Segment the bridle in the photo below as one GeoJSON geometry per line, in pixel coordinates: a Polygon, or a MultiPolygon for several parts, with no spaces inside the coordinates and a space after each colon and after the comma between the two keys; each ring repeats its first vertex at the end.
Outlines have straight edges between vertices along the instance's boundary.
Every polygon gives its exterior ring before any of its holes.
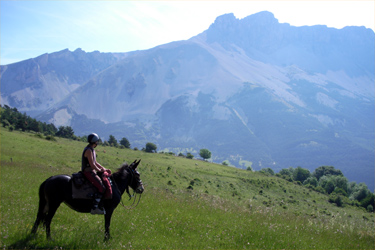
{"type": "MultiPolygon", "coordinates": [[[[129,206],[124,205],[122,198],[122,195],[120,195],[120,197],[121,205],[126,209],[133,209],[138,206],[139,203],[141,198],[142,182],[138,186],[133,192],[133,195],[131,195],[129,191],[129,187],[130,185],[127,186],[125,190],[129,197],[129,201],[134,197],[133,203],[129,206]],[[137,194],[139,194],[138,199],[137,203],[136,201],[137,199],[137,194]]],[[[134,171],[131,167],[130,169],[131,170],[127,172],[131,174],[131,179],[129,183],[132,183],[135,173],[134,175],[134,171]]],[[[116,182],[113,178],[111,178],[117,189],[119,190],[119,189],[116,182]]]]}

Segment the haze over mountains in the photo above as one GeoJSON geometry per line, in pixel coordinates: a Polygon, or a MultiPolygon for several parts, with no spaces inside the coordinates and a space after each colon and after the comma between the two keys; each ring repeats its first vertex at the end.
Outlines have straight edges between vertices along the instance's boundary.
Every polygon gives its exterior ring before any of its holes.
{"type": "Polygon", "coordinates": [[[213,161],[220,163],[227,159],[232,166],[245,167],[251,163],[255,171],[268,166],[277,171],[283,168],[300,166],[312,170],[322,165],[331,165],[342,170],[350,181],[366,182],[370,189],[374,190],[374,112],[375,86],[374,81],[375,35],[373,31],[364,27],[348,27],[337,29],[320,26],[293,27],[288,24],[282,24],[269,12],[260,12],[240,20],[229,14],[219,16],[207,30],[188,40],[169,43],[148,50],[123,53],[87,53],[79,49],[73,51],[65,50],[1,67],[1,102],[57,126],[71,126],[77,135],[84,135],[95,131],[105,138],[112,134],[119,140],[123,137],[127,137],[133,147],[143,148],[146,142],[154,142],[160,150],[197,154],[202,147],[212,151],[213,161]]]}

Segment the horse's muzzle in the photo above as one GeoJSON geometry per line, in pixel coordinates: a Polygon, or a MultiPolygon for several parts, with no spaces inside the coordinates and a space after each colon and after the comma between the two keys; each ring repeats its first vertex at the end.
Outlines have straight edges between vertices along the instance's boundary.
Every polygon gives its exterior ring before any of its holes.
{"type": "Polygon", "coordinates": [[[140,187],[139,185],[135,191],[137,193],[142,194],[144,190],[144,189],[143,185],[140,185],[140,187]]]}

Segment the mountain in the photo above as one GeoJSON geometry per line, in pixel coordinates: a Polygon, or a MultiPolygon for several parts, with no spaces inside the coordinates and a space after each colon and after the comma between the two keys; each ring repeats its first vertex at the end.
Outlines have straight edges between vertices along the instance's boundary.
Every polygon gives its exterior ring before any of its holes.
{"type": "Polygon", "coordinates": [[[125,54],[107,53],[101,53],[97,51],[91,53],[87,53],[80,49],[78,49],[72,52],[67,49],[62,51],[50,54],[44,54],[39,57],[8,65],[1,66],[1,102],[32,114],[39,114],[55,104],[64,98],[95,75],[126,56],[125,54]]]}
{"type": "Polygon", "coordinates": [[[119,140],[123,137],[128,138],[133,147],[142,148],[146,142],[154,142],[159,149],[185,153],[190,152],[198,156],[199,149],[206,148],[212,152],[212,160],[219,163],[227,160],[231,165],[244,168],[251,165],[254,169],[270,167],[276,171],[291,166],[299,166],[312,170],[322,165],[334,165],[353,181],[365,182],[372,191],[374,184],[374,87],[375,34],[372,30],[361,27],[329,28],[325,26],[313,26],[295,27],[281,23],[269,12],[262,12],[237,20],[233,14],[220,15],[207,30],[188,40],[169,43],[147,50],[121,54],[77,51],[73,52],[64,51],[1,67],[1,102],[30,113],[38,114],[37,118],[57,125],[72,126],[77,135],[84,135],[95,131],[105,138],[112,134],[119,140]],[[40,96],[49,97],[44,100],[32,95],[37,89],[40,96]],[[43,65],[42,57],[53,58],[48,63],[43,65]],[[70,56],[58,59],[61,53],[70,56]],[[37,80],[28,80],[31,74],[37,80]],[[16,78],[19,83],[13,87],[16,78]]]}

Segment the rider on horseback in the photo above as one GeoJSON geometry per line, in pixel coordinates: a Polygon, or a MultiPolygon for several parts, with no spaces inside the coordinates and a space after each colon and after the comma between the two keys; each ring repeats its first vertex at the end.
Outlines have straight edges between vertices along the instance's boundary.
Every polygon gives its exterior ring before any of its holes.
{"type": "Polygon", "coordinates": [[[96,153],[94,149],[98,144],[100,138],[97,134],[93,133],[88,136],[88,140],[89,144],[85,148],[82,155],[82,168],[81,170],[87,179],[98,189],[98,193],[95,198],[93,202],[93,207],[90,214],[105,214],[104,208],[99,208],[98,206],[106,190],[106,188],[102,180],[97,173],[100,172],[105,176],[111,175],[111,171],[108,169],[106,169],[102,166],[96,161],[96,153]]]}

